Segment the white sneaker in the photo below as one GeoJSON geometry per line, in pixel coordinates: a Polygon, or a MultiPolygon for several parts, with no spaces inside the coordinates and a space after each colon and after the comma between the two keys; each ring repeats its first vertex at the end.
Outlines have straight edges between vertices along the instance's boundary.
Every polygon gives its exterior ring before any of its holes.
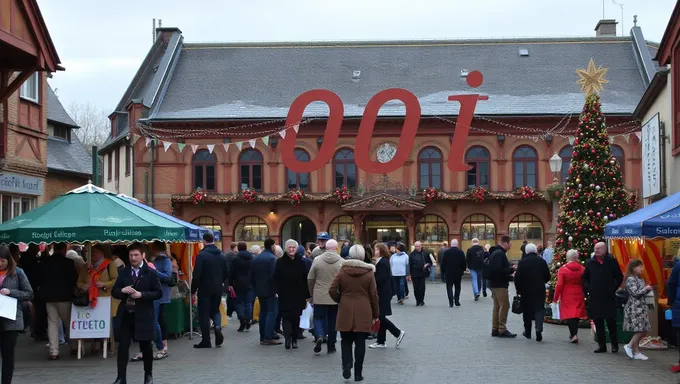
{"type": "Polygon", "coordinates": [[[401,332],[395,343],[395,348],[399,348],[400,345],[405,335],[405,333],[406,332],[402,331],[401,332]]]}
{"type": "Polygon", "coordinates": [[[632,349],[628,344],[625,344],[624,347],[625,352],[629,358],[633,359],[634,357],[632,349]]]}
{"type": "Polygon", "coordinates": [[[641,353],[637,353],[634,357],[635,360],[641,360],[645,361],[648,360],[648,357],[645,355],[641,353]]]}
{"type": "Polygon", "coordinates": [[[377,343],[370,344],[368,347],[371,349],[384,349],[386,348],[385,344],[380,344],[376,342],[377,343]]]}

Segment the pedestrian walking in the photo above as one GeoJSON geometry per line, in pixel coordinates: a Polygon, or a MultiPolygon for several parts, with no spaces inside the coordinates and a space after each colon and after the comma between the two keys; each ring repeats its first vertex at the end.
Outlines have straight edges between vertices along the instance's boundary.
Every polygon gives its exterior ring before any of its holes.
{"type": "Polygon", "coordinates": [[[648,360],[648,357],[640,352],[640,341],[651,329],[651,325],[648,316],[648,305],[646,302],[647,295],[652,291],[652,287],[642,279],[643,265],[642,260],[634,259],[629,262],[626,273],[625,280],[625,288],[628,293],[628,299],[625,304],[624,311],[623,330],[634,333],[629,343],[624,345],[624,349],[629,358],[637,360],[648,360]]]}
{"type": "Polygon", "coordinates": [[[414,249],[409,256],[409,262],[410,280],[412,281],[414,289],[414,295],[416,299],[416,306],[424,306],[424,299],[426,287],[426,280],[430,273],[430,269],[432,265],[432,262],[430,258],[430,252],[424,249],[420,241],[416,241],[414,244],[414,249]]]}
{"type": "Polygon", "coordinates": [[[538,254],[537,246],[533,243],[528,243],[525,248],[526,256],[518,264],[514,279],[517,294],[521,297],[521,303],[524,327],[523,337],[531,340],[531,331],[532,321],[535,322],[536,339],[537,343],[542,341],[543,324],[545,313],[545,284],[550,281],[550,272],[547,263],[538,254]]]}
{"type": "Polygon", "coordinates": [[[286,349],[298,349],[297,341],[299,336],[299,320],[310,296],[307,281],[307,277],[308,271],[305,263],[300,256],[296,254],[298,243],[294,240],[290,239],[285,242],[285,254],[276,261],[274,278],[275,278],[279,302],[278,301],[279,310],[282,320],[283,331],[286,349]]]}
{"type": "Polygon", "coordinates": [[[273,248],[275,243],[273,239],[267,238],[264,242],[264,250],[253,259],[251,268],[251,281],[255,295],[257,296],[260,307],[260,318],[259,323],[260,345],[278,345],[282,344],[275,333],[275,321],[277,314],[277,302],[274,275],[276,262],[276,258],[273,248]]]}
{"type": "Polygon", "coordinates": [[[473,289],[474,300],[478,301],[480,296],[480,292],[483,292],[485,298],[486,296],[486,282],[483,278],[482,273],[486,252],[484,248],[479,244],[479,240],[476,238],[472,238],[472,245],[466,252],[466,260],[470,273],[471,281],[473,289]]]}
{"type": "Polygon", "coordinates": [[[461,283],[462,277],[467,267],[465,254],[458,246],[458,240],[454,238],[451,242],[451,247],[445,251],[441,266],[441,270],[445,280],[448,299],[450,307],[457,306],[461,306],[459,299],[460,299],[461,283]],[[455,287],[455,294],[452,290],[452,287],[455,287]]]}
{"type": "Polygon", "coordinates": [[[557,282],[554,293],[553,302],[559,303],[559,307],[560,319],[567,322],[570,334],[570,341],[573,343],[578,343],[578,327],[580,319],[586,319],[585,298],[583,288],[583,283],[582,276],[585,269],[578,261],[579,257],[578,251],[574,249],[569,249],[566,254],[567,263],[558,270],[557,278],[557,282]]]}
{"type": "Polygon", "coordinates": [[[338,303],[337,329],[341,334],[342,364],[343,378],[350,379],[353,367],[355,381],[363,381],[363,365],[366,347],[365,342],[368,335],[373,329],[379,317],[379,308],[376,283],[374,274],[375,266],[364,262],[364,249],[359,245],[354,245],[350,249],[348,258],[334,279],[329,289],[329,294],[334,301],[338,303]],[[354,351],[351,350],[354,344],[354,351]]]}
{"type": "Polygon", "coordinates": [[[623,275],[616,259],[608,253],[605,242],[598,242],[594,248],[595,256],[587,261],[583,277],[584,291],[588,296],[589,304],[587,310],[588,316],[595,322],[598,346],[594,353],[603,353],[607,351],[606,344],[605,321],[609,332],[612,349],[612,353],[618,353],[617,325],[616,321],[618,306],[615,296],[616,289],[622,285],[623,275]]]}
{"type": "MultiPolygon", "coordinates": [[[[238,252],[237,246],[237,242],[232,242],[229,247],[229,251],[227,251],[224,255],[227,263],[227,267],[229,271],[231,271],[233,262],[238,252]]],[[[236,304],[235,299],[230,295],[226,295],[226,311],[227,317],[231,318],[236,310],[236,304]]]]}
{"type": "Polygon", "coordinates": [[[395,326],[387,316],[392,316],[391,303],[391,299],[393,295],[393,285],[390,264],[389,260],[391,256],[387,247],[381,243],[377,243],[374,248],[374,254],[377,259],[375,267],[375,276],[379,305],[379,317],[380,323],[378,332],[377,341],[368,347],[372,349],[380,349],[385,348],[387,330],[396,338],[395,348],[398,348],[403,340],[405,333],[395,326]]]}
{"type": "Polygon", "coordinates": [[[117,323],[120,328],[117,333],[119,338],[117,361],[117,377],[114,384],[126,384],[128,379],[126,375],[130,345],[133,339],[138,342],[143,355],[144,377],[144,384],[153,384],[152,365],[153,367],[152,342],[154,338],[154,302],[162,297],[163,291],[156,270],[151,268],[143,261],[145,257],[145,247],[140,243],[133,243],[129,248],[130,265],[122,269],[112,289],[112,296],[121,301],[117,313],[119,319],[117,323]]]}
{"type": "Polygon", "coordinates": [[[314,353],[320,353],[325,338],[327,345],[327,353],[331,354],[336,352],[336,346],[337,336],[336,325],[338,306],[328,293],[331,284],[336,275],[340,270],[344,261],[337,252],[338,244],[336,240],[331,239],[326,242],[326,251],[315,258],[307,277],[309,291],[312,293],[312,302],[314,306],[314,320],[315,342],[314,353]]]}
{"type": "Polygon", "coordinates": [[[237,331],[242,332],[250,329],[251,324],[253,317],[253,311],[254,293],[252,289],[252,262],[254,257],[252,253],[248,251],[247,243],[240,241],[237,245],[238,252],[232,263],[232,267],[229,274],[229,285],[233,288],[236,295],[236,310],[240,325],[237,331]]]}
{"type": "Polygon", "coordinates": [[[396,291],[397,300],[398,304],[402,305],[404,304],[406,284],[406,278],[409,274],[409,257],[405,252],[406,246],[402,243],[398,243],[395,248],[396,252],[390,257],[390,263],[393,279],[393,284],[396,291]]]}
{"type": "Polygon", "coordinates": [[[518,336],[507,329],[507,318],[510,305],[508,291],[509,283],[514,273],[514,266],[510,265],[506,252],[511,248],[511,240],[509,236],[505,235],[501,237],[499,245],[490,248],[489,267],[489,286],[491,290],[493,302],[492,317],[492,337],[513,338],[518,336]]]}

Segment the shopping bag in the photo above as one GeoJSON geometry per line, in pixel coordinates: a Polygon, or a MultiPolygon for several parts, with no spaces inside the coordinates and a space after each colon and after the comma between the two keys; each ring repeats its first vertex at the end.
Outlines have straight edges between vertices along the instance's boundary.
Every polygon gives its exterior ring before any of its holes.
{"type": "Polygon", "coordinates": [[[253,320],[255,321],[259,321],[260,319],[260,307],[259,300],[260,299],[256,298],[254,303],[253,310],[253,320]]]}
{"type": "Polygon", "coordinates": [[[300,322],[299,326],[302,330],[303,329],[307,330],[311,328],[311,319],[313,314],[313,310],[311,305],[308,302],[307,305],[302,314],[300,317],[300,322]]]}
{"type": "Polygon", "coordinates": [[[551,314],[552,319],[559,320],[560,320],[560,307],[558,303],[557,303],[554,302],[550,304],[552,315],[551,314]]]}
{"type": "Polygon", "coordinates": [[[219,325],[223,328],[227,327],[228,323],[228,318],[226,312],[226,300],[222,299],[220,303],[219,309],[221,317],[221,325],[219,325]]]}
{"type": "Polygon", "coordinates": [[[378,333],[378,332],[380,328],[380,321],[381,320],[377,319],[372,323],[372,325],[371,329],[373,333],[378,333]]]}

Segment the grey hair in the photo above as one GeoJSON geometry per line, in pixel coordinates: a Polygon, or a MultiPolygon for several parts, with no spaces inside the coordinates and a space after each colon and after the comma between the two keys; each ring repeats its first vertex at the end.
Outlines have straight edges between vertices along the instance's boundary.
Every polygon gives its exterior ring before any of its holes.
{"type": "Polygon", "coordinates": [[[475,238],[472,239],[472,244],[476,245],[479,244],[479,239],[475,237],[475,238]]]}
{"type": "Polygon", "coordinates": [[[574,249],[571,249],[567,251],[566,256],[567,261],[575,261],[578,259],[579,255],[579,254],[578,250],[574,249]]]}
{"type": "Polygon", "coordinates": [[[290,239],[285,242],[285,247],[288,248],[289,246],[293,246],[293,245],[297,248],[298,244],[299,245],[297,241],[292,239],[290,239]]]}
{"type": "Polygon", "coordinates": [[[457,239],[453,239],[452,241],[451,239],[451,247],[458,247],[458,243],[459,244],[457,239]]]}
{"type": "Polygon", "coordinates": [[[533,243],[528,243],[525,247],[525,252],[526,254],[533,253],[537,253],[537,246],[533,243]]]}
{"type": "Polygon", "coordinates": [[[326,243],[325,248],[332,251],[335,250],[337,250],[338,246],[338,242],[334,239],[329,239],[326,243]]]}
{"type": "Polygon", "coordinates": [[[277,244],[275,245],[274,246],[274,251],[277,258],[280,257],[282,257],[284,253],[282,247],[277,244]]]}
{"type": "Polygon", "coordinates": [[[251,252],[253,252],[253,253],[261,250],[261,247],[258,245],[253,245],[251,248],[251,252]]]}
{"type": "Polygon", "coordinates": [[[354,259],[363,261],[365,256],[365,251],[363,247],[359,245],[355,244],[350,248],[349,253],[348,259],[354,259]]]}

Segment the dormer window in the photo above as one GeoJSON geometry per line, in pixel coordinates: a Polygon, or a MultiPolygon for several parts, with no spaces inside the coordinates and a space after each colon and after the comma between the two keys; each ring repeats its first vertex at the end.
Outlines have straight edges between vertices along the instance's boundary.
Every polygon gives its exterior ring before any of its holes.
{"type": "Polygon", "coordinates": [[[59,138],[70,142],[70,139],[71,129],[66,127],[55,126],[53,129],[53,137],[59,138]]]}

